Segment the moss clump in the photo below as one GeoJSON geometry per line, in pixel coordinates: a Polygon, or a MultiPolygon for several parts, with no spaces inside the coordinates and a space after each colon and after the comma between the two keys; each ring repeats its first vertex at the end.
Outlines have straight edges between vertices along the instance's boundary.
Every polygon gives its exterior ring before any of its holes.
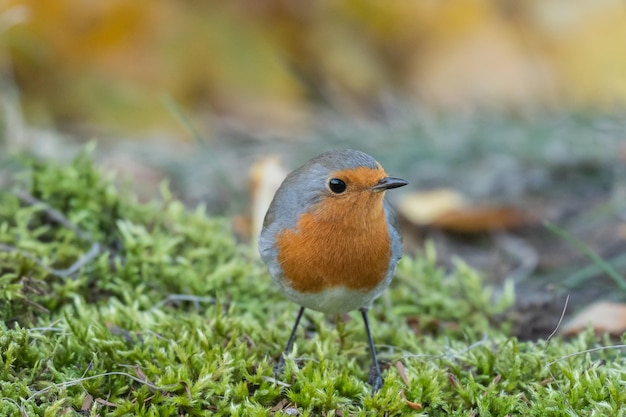
{"type": "Polygon", "coordinates": [[[273,361],[286,342],[296,308],[278,294],[261,263],[233,239],[227,219],[208,217],[201,208],[189,212],[163,188],[161,201],[141,205],[114,187],[109,177],[95,170],[87,152],[66,166],[29,161],[12,190],[0,192],[0,415],[54,416],[61,415],[159,416],[234,415],[244,416],[287,415],[432,415],[618,415],[626,399],[622,385],[625,366],[613,349],[566,357],[573,353],[597,346],[602,342],[586,334],[571,342],[521,343],[506,336],[506,328],[493,320],[513,300],[509,290],[494,304],[492,293],[476,273],[460,263],[453,273],[437,268],[433,252],[402,260],[395,283],[373,307],[373,330],[380,355],[386,366],[384,387],[373,399],[365,382],[369,357],[361,322],[355,314],[332,321],[317,313],[306,314],[294,351],[278,381],[272,375],[273,361]]]}

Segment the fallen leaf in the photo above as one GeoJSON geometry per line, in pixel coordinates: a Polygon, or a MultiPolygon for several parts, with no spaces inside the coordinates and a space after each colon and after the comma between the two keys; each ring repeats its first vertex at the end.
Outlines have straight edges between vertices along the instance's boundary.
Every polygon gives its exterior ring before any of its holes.
{"type": "Polygon", "coordinates": [[[427,225],[431,223],[440,216],[453,210],[458,210],[466,205],[464,197],[456,191],[449,189],[436,189],[431,191],[410,193],[403,196],[399,201],[397,208],[398,212],[413,224],[420,225],[427,225]]]}
{"type": "Polygon", "coordinates": [[[189,385],[184,381],[180,381],[180,383],[185,389],[188,398],[191,402],[193,399],[192,394],[189,385]]]}
{"type": "Polygon", "coordinates": [[[94,400],[99,404],[112,407],[117,407],[117,405],[116,404],[109,401],[101,398],[98,398],[94,400]]]}
{"type": "Polygon", "coordinates": [[[453,388],[458,388],[459,384],[458,378],[453,374],[452,373],[448,373],[447,376],[448,381],[453,388]]]}
{"type": "Polygon", "coordinates": [[[399,372],[402,379],[407,387],[410,387],[410,383],[406,373],[406,369],[404,365],[401,361],[396,361],[395,365],[399,372]]]}
{"type": "Polygon", "coordinates": [[[251,207],[250,238],[255,245],[261,231],[265,215],[273,198],[276,191],[288,173],[276,155],[269,155],[255,162],[250,169],[251,207]]]}
{"type": "Polygon", "coordinates": [[[92,396],[89,394],[88,393],[85,397],[81,406],[81,411],[86,411],[90,410],[92,406],[94,401],[92,396]]]}
{"type": "Polygon", "coordinates": [[[529,224],[531,220],[520,211],[511,207],[469,207],[450,211],[441,215],[432,222],[432,226],[456,233],[477,233],[514,228],[529,224]]]}
{"type": "Polygon", "coordinates": [[[423,406],[419,403],[412,402],[408,400],[405,399],[405,403],[411,408],[415,410],[422,410],[423,406]]]}
{"type": "Polygon", "coordinates": [[[497,374],[492,381],[490,385],[495,385],[499,383],[502,377],[501,374],[497,374]]]}
{"type": "Polygon", "coordinates": [[[597,334],[607,333],[614,335],[621,335],[626,329],[626,305],[622,304],[605,301],[599,301],[589,306],[580,312],[560,330],[560,334],[571,336],[586,330],[587,326],[591,326],[597,334]]]}
{"type": "Polygon", "coordinates": [[[276,412],[281,410],[287,405],[288,401],[287,399],[283,398],[283,399],[271,408],[270,410],[272,413],[276,413],[276,412]]]}
{"type": "Polygon", "coordinates": [[[423,408],[423,406],[419,403],[417,403],[410,401],[407,399],[406,398],[404,390],[401,390],[400,393],[401,398],[405,401],[406,405],[415,410],[422,410],[423,408]]]}
{"type": "Polygon", "coordinates": [[[425,192],[417,192],[406,195],[398,202],[397,211],[412,224],[420,226],[430,226],[457,233],[477,233],[518,227],[530,223],[531,219],[520,210],[513,207],[499,206],[472,206],[459,192],[449,189],[438,189],[425,192]]]}
{"type": "Polygon", "coordinates": [[[545,386],[553,382],[555,380],[551,377],[547,378],[546,378],[539,382],[539,383],[541,386],[545,386]]]}
{"type": "Polygon", "coordinates": [[[143,381],[148,381],[148,378],[139,366],[135,365],[134,368],[135,373],[139,379],[140,379],[143,381]]]}

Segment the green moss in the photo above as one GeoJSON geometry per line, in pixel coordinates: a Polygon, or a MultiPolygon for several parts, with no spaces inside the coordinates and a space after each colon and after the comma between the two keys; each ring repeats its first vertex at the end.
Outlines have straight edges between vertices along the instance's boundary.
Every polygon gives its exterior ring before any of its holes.
{"type": "Polygon", "coordinates": [[[273,378],[272,365],[287,339],[297,307],[285,300],[273,286],[263,265],[246,248],[235,243],[227,219],[206,216],[202,207],[190,212],[164,189],[161,200],[143,205],[113,186],[112,179],[94,169],[87,152],[66,166],[27,161],[13,192],[2,191],[0,200],[0,415],[54,416],[78,414],[124,416],[280,415],[280,409],[297,409],[301,415],[427,415],[431,416],[580,415],[619,415],[626,398],[623,388],[624,363],[616,350],[602,350],[578,355],[574,353],[609,343],[586,334],[567,343],[557,339],[547,343],[522,343],[506,335],[508,326],[495,320],[514,299],[510,286],[497,298],[477,273],[461,263],[451,272],[437,267],[434,251],[429,246],[423,254],[403,259],[392,287],[374,304],[372,326],[386,380],[383,389],[372,398],[366,383],[370,359],[360,317],[356,314],[333,319],[308,311],[298,332],[295,349],[278,381],[273,378]],[[421,411],[409,406],[419,402],[421,411]]]}

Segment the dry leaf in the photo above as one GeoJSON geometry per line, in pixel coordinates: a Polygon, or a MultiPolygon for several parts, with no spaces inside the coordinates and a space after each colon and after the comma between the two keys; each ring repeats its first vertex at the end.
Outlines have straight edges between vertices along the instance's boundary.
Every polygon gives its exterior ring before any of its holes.
{"type": "Polygon", "coordinates": [[[276,191],[288,173],[276,155],[269,155],[259,160],[253,164],[250,170],[251,198],[251,241],[255,244],[260,233],[266,212],[271,202],[276,191]]]}
{"type": "Polygon", "coordinates": [[[424,192],[416,192],[404,195],[400,200],[397,206],[398,212],[413,224],[420,225],[427,225],[431,223],[442,215],[453,210],[458,210],[466,206],[464,197],[457,191],[449,189],[437,189],[424,192]]]}
{"type": "Polygon", "coordinates": [[[594,331],[599,334],[608,332],[613,335],[621,335],[626,329],[626,305],[622,304],[605,301],[599,301],[589,306],[580,312],[560,330],[560,333],[568,336],[574,335],[586,330],[587,326],[591,325],[594,331]]]}
{"type": "Polygon", "coordinates": [[[411,408],[415,410],[422,410],[423,406],[419,403],[416,403],[405,399],[405,403],[411,408]]]}
{"type": "Polygon", "coordinates": [[[406,373],[406,370],[404,364],[400,361],[396,361],[395,365],[399,372],[402,379],[407,387],[410,387],[410,383],[406,373]]]}
{"type": "Polygon", "coordinates": [[[288,400],[284,398],[280,401],[269,410],[273,413],[275,413],[281,410],[288,404],[288,400]]]}
{"type": "Polygon", "coordinates": [[[471,206],[459,192],[449,189],[439,189],[426,192],[410,193],[400,200],[397,208],[399,213],[414,225],[427,225],[458,233],[477,233],[518,227],[529,223],[530,219],[519,210],[512,207],[484,206],[471,206]]]}
{"type": "Polygon", "coordinates": [[[81,406],[81,411],[86,411],[90,410],[93,404],[94,400],[92,395],[88,394],[85,397],[81,406]]]}
{"type": "Polygon", "coordinates": [[[180,381],[180,383],[185,389],[188,398],[191,402],[193,399],[192,394],[189,385],[184,381],[180,381]]]}
{"type": "Polygon", "coordinates": [[[139,366],[135,365],[134,368],[133,368],[138,378],[143,381],[149,382],[148,378],[139,366]]]}
{"type": "Polygon", "coordinates": [[[405,401],[406,405],[415,410],[422,410],[423,408],[423,406],[419,403],[417,403],[407,400],[405,394],[404,390],[401,390],[400,393],[401,398],[405,401]]]}
{"type": "Polygon", "coordinates": [[[453,374],[452,373],[448,373],[447,376],[448,381],[453,388],[457,389],[459,386],[459,381],[457,377],[453,374]]]}
{"type": "Polygon", "coordinates": [[[94,400],[99,404],[111,407],[117,407],[117,405],[116,404],[109,401],[101,398],[98,398],[94,400]]]}
{"type": "Polygon", "coordinates": [[[509,229],[522,226],[529,223],[529,218],[520,211],[511,207],[484,207],[464,208],[447,212],[432,221],[432,225],[448,231],[460,233],[478,233],[482,232],[509,229]]]}

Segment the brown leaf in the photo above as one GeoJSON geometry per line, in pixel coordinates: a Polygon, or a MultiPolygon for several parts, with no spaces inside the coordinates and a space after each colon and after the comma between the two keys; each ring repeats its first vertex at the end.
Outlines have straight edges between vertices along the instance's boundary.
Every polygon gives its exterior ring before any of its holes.
{"type": "Polygon", "coordinates": [[[415,410],[422,410],[423,406],[419,403],[417,403],[407,400],[405,395],[405,391],[403,390],[400,391],[400,396],[405,402],[409,407],[415,410]]]}
{"type": "Polygon", "coordinates": [[[608,333],[615,335],[621,335],[626,329],[626,304],[615,303],[606,301],[599,301],[589,306],[580,312],[560,330],[560,333],[569,336],[577,334],[585,330],[590,325],[597,334],[608,333]]]}
{"type": "Polygon", "coordinates": [[[456,389],[457,387],[458,389],[459,383],[458,378],[453,374],[452,373],[448,373],[447,376],[447,378],[451,386],[456,389]]]}
{"type": "Polygon", "coordinates": [[[553,378],[551,377],[547,378],[544,379],[538,383],[542,386],[545,386],[553,382],[553,378]]]}
{"type": "Polygon", "coordinates": [[[287,405],[288,401],[287,399],[283,398],[283,399],[271,408],[270,411],[273,413],[275,413],[281,410],[287,405]]]}
{"type": "Polygon", "coordinates": [[[144,372],[143,372],[139,366],[135,365],[134,368],[135,373],[139,379],[140,379],[143,381],[148,381],[148,379],[144,372]]]}
{"type": "Polygon", "coordinates": [[[180,381],[180,384],[184,387],[187,394],[189,400],[192,401],[193,399],[191,391],[189,385],[184,381],[180,381]]]}
{"type": "Polygon", "coordinates": [[[432,226],[449,231],[459,233],[478,233],[505,229],[509,229],[529,224],[530,219],[517,209],[510,207],[492,207],[484,206],[482,207],[469,207],[457,210],[453,210],[441,215],[432,221],[432,226]]]}
{"type": "Polygon", "coordinates": [[[250,236],[255,243],[260,233],[266,212],[273,198],[276,191],[288,173],[276,155],[269,155],[255,162],[250,169],[251,207],[251,225],[250,236]]]}
{"type": "Polygon", "coordinates": [[[460,209],[466,206],[464,197],[457,191],[449,189],[436,189],[431,191],[410,193],[403,196],[400,200],[397,207],[398,212],[414,225],[427,225],[431,223],[442,215],[451,211],[460,209]]]}
{"type": "Polygon", "coordinates": [[[408,400],[405,399],[405,403],[411,408],[415,410],[422,410],[423,408],[423,406],[419,403],[412,402],[408,400]]]}
{"type": "Polygon", "coordinates": [[[490,385],[495,385],[499,383],[502,377],[501,374],[497,374],[492,381],[490,385]]]}
{"type": "Polygon", "coordinates": [[[96,398],[95,401],[96,402],[99,404],[112,407],[117,407],[117,405],[116,404],[104,399],[100,398],[96,398]]]}
{"type": "Polygon", "coordinates": [[[90,410],[92,406],[94,401],[93,396],[92,396],[89,394],[88,393],[85,397],[81,406],[81,411],[86,411],[90,410]]]}
{"type": "Polygon", "coordinates": [[[140,380],[144,382],[150,391],[153,392],[155,384],[149,379],[141,369],[139,366],[135,365],[133,368],[135,372],[135,373],[140,380]]]}
{"type": "Polygon", "coordinates": [[[398,370],[401,377],[407,387],[410,387],[410,383],[406,373],[406,369],[404,365],[401,361],[396,361],[395,365],[398,370]]]}

